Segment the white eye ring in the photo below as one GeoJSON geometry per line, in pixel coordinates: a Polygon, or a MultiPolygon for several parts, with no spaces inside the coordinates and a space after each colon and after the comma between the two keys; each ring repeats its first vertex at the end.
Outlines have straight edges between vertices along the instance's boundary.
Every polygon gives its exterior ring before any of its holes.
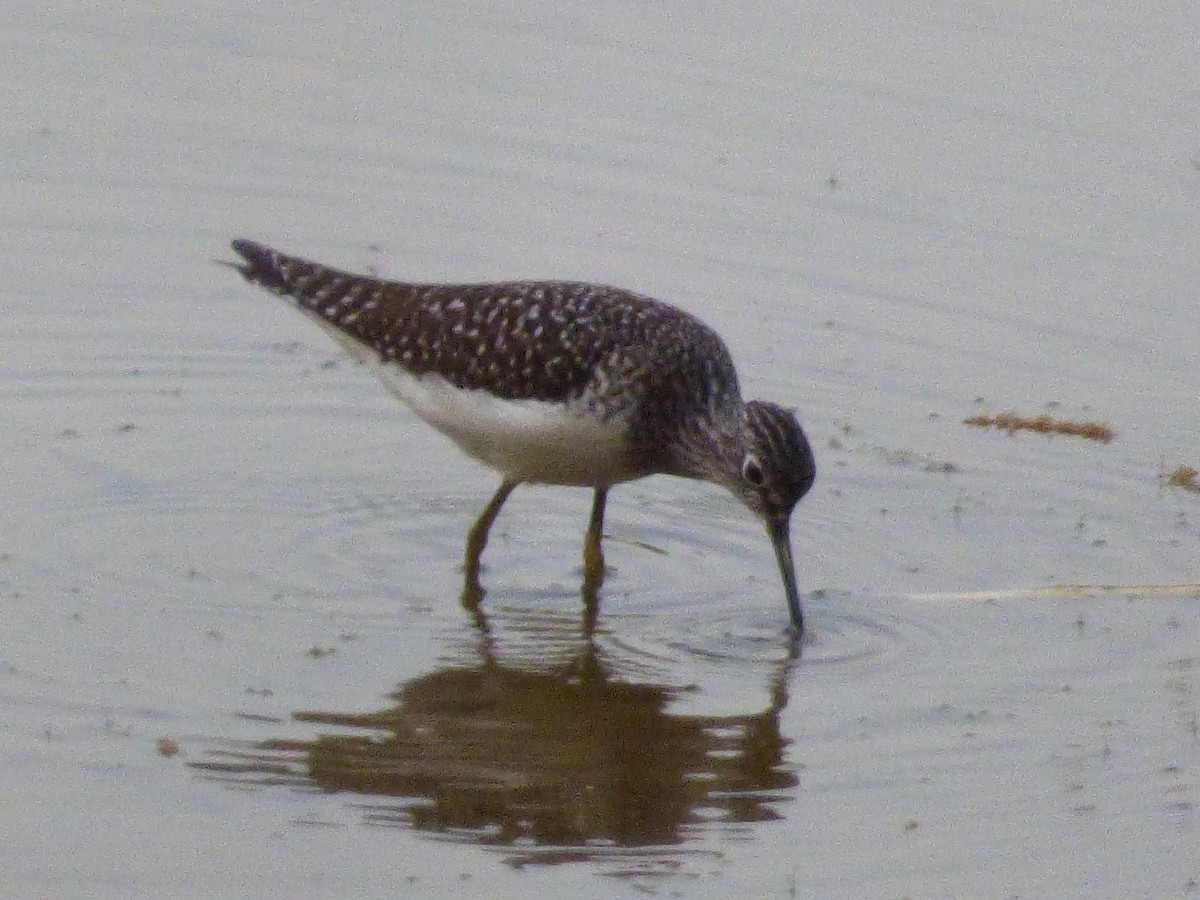
{"type": "Polygon", "coordinates": [[[765,477],[759,461],[752,455],[748,454],[745,458],[743,465],[742,474],[743,478],[755,486],[761,486],[765,477]]]}

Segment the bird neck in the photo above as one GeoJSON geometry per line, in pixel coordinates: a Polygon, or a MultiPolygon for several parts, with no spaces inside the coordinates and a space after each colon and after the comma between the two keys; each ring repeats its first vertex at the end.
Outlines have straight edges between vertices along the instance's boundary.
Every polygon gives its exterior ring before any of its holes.
{"type": "Polygon", "coordinates": [[[744,443],[741,426],[742,412],[740,405],[737,409],[712,410],[709,415],[688,420],[679,433],[672,449],[672,473],[685,477],[705,480],[730,487],[739,481],[744,453],[744,443]]]}

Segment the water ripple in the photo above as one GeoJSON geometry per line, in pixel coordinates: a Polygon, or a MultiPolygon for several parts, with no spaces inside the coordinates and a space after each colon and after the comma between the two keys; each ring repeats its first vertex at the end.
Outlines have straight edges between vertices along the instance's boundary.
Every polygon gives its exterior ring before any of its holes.
{"type": "MultiPolygon", "coordinates": [[[[939,635],[926,621],[846,593],[825,592],[807,602],[809,629],[799,647],[800,667],[856,667],[866,664],[877,670],[923,654],[939,643],[939,635]],[[854,606],[856,611],[846,611],[846,606],[854,606]]],[[[662,634],[640,634],[636,639],[642,652],[658,657],[680,656],[732,665],[757,664],[774,661],[792,652],[792,639],[784,633],[780,615],[765,611],[759,616],[746,616],[744,609],[730,608],[723,613],[707,609],[703,620],[672,621],[662,634]]]]}

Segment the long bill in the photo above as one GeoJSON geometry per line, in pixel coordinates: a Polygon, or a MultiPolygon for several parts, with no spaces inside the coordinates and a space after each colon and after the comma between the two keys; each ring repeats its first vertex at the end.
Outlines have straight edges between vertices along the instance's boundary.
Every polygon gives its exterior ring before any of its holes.
{"type": "Polygon", "coordinates": [[[767,520],[766,529],[774,548],[791,616],[791,630],[798,636],[802,634],[804,629],[803,614],[798,589],[792,552],[790,543],[789,518],[767,520]]]}

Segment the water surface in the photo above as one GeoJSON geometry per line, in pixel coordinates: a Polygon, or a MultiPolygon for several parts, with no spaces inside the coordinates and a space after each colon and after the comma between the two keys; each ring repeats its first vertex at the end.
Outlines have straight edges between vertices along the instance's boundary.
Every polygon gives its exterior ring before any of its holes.
{"type": "Polygon", "coordinates": [[[608,5],[568,12],[522,5],[292,6],[286,16],[238,5],[19,12],[5,31],[4,313],[0,326],[0,492],[2,893],[26,896],[393,896],[399,886],[424,895],[561,896],[1184,896],[1197,889],[1200,661],[1197,593],[1198,498],[1159,477],[1182,463],[1200,467],[1194,338],[1200,327],[1200,164],[1196,15],[1172,4],[1066,9],[978,4],[803,9],[763,4],[726,11],[608,5]],[[213,264],[240,235],[341,266],[425,280],[556,277],[616,283],[675,301],[713,325],[730,343],[747,394],[795,406],[816,447],[820,480],[792,522],[813,637],[795,658],[780,632],[787,615],[769,544],[751,517],[715,487],[655,477],[612,492],[602,615],[590,640],[581,626],[579,557],[588,492],[523,488],[507,504],[486,555],[484,623],[460,608],[462,538],[497,482],[397,404],[302,317],[213,264]],[[972,430],[962,418],[1007,410],[1108,422],[1113,444],[972,430]],[[1064,594],[1062,584],[1119,586],[1064,594]]]}

